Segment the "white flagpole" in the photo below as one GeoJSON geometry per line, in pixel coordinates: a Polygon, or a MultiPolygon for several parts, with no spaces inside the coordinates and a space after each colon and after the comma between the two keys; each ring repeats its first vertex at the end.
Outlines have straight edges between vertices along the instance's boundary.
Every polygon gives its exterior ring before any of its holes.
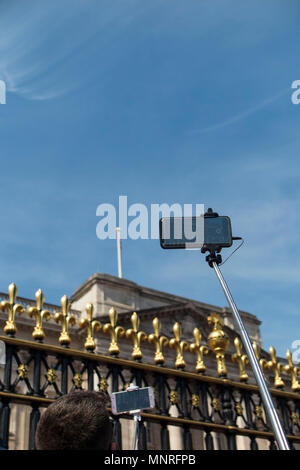
{"type": "Polygon", "coordinates": [[[121,250],[121,246],[120,231],[120,227],[118,227],[116,228],[117,236],[117,245],[118,263],[118,277],[121,278],[122,278],[122,267],[121,250]]]}

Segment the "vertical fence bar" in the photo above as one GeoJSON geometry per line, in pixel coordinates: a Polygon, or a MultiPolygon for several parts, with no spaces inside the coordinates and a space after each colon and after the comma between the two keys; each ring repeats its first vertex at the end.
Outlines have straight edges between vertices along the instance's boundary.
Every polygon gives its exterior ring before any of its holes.
{"type": "Polygon", "coordinates": [[[44,394],[41,389],[40,387],[41,375],[42,352],[39,350],[35,350],[31,352],[33,354],[34,358],[34,363],[33,384],[33,395],[36,396],[44,396],[44,394]]]}
{"type": "MultiPolygon", "coordinates": [[[[158,402],[159,410],[160,414],[164,416],[168,416],[169,414],[166,397],[166,378],[161,374],[156,375],[156,382],[158,389],[158,402]]],[[[160,436],[161,442],[161,450],[170,450],[170,440],[169,431],[167,425],[161,424],[160,436]]]]}
{"type": "MultiPolygon", "coordinates": [[[[227,426],[234,426],[235,424],[233,418],[232,395],[232,394],[231,390],[227,387],[226,387],[222,389],[222,404],[224,420],[224,424],[227,426]]],[[[226,434],[227,443],[229,451],[230,450],[236,450],[236,434],[230,431],[227,431],[226,434]]]]}
{"type": "Polygon", "coordinates": [[[164,424],[162,425],[161,426],[160,436],[161,440],[161,450],[170,450],[170,443],[169,432],[167,426],[164,424]]]}
{"type": "MultiPolygon", "coordinates": [[[[186,381],[182,378],[178,379],[178,387],[180,391],[180,395],[181,409],[180,417],[184,418],[185,419],[190,419],[190,415],[188,407],[187,392],[187,388],[186,381]]],[[[191,450],[193,449],[192,442],[192,436],[190,431],[189,426],[183,426],[182,429],[182,434],[184,450],[191,450]]]]}
{"type": "Polygon", "coordinates": [[[277,450],[277,447],[274,439],[271,439],[270,441],[269,450],[277,450]]]}
{"type": "Polygon", "coordinates": [[[246,427],[250,429],[256,429],[256,426],[254,421],[253,420],[253,411],[251,405],[251,393],[248,391],[244,391],[242,395],[244,400],[245,407],[247,420],[247,425],[246,427]]]}
{"type": "Polygon", "coordinates": [[[88,390],[94,391],[94,366],[93,362],[89,361],[87,361],[87,365],[88,383],[88,390]]]}
{"type": "Polygon", "coordinates": [[[2,441],[3,447],[7,449],[9,448],[9,439],[10,417],[10,401],[6,399],[2,399],[2,403],[0,419],[0,438],[2,441]]]}
{"type": "Polygon", "coordinates": [[[145,425],[143,418],[139,423],[138,442],[138,450],[147,450],[147,437],[145,425]]]}
{"type": "Polygon", "coordinates": [[[35,450],[35,435],[38,422],[40,418],[40,415],[39,406],[35,404],[33,405],[32,406],[32,410],[30,415],[30,419],[29,438],[29,450],[35,450]]]}
{"type": "Polygon", "coordinates": [[[251,437],[250,440],[250,450],[258,450],[258,445],[255,437],[251,437]]]}
{"type": "Polygon", "coordinates": [[[214,450],[214,447],[213,438],[210,431],[207,431],[206,434],[205,439],[206,449],[209,450],[214,450]]]}
{"type": "Polygon", "coordinates": [[[193,450],[192,437],[189,427],[185,426],[183,428],[183,442],[184,450],[193,450]]]}
{"type": "Polygon", "coordinates": [[[61,393],[63,394],[67,394],[68,392],[68,365],[69,359],[67,356],[63,355],[61,359],[61,393]]]}
{"type": "Polygon", "coordinates": [[[6,350],[5,359],[4,376],[3,383],[3,391],[7,392],[11,391],[11,377],[12,371],[13,351],[13,346],[6,343],[5,346],[6,350]]]}
{"type": "Polygon", "coordinates": [[[279,412],[280,412],[284,427],[286,432],[291,433],[293,432],[291,424],[290,415],[290,414],[287,402],[281,398],[279,397],[277,397],[277,405],[279,412]]]}
{"type": "MultiPolygon", "coordinates": [[[[122,450],[122,435],[121,424],[118,415],[113,415],[114,436],[119,450],[122,450]]],[[[119,391],[119,367],[116,365],[111,365],[110,370],[112,378],[112,392],[116,392],[119,391]]]]}

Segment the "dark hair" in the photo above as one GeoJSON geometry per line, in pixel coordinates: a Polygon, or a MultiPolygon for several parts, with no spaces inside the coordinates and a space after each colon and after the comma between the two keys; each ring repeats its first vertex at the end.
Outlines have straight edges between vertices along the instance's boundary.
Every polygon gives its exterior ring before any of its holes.
{"type": "Polygon", "coordinates": [[[48,407],[41,417],[38,424],[35,438],[37,450],[74,450],[91,449],[106,450],[110,448],[112,437],[112,425],[110,421],[109,414],[106,408],[109,400],[108,396],[105,392],[86,391],[79,390],[70,393],[59,398],[48,407]]]}

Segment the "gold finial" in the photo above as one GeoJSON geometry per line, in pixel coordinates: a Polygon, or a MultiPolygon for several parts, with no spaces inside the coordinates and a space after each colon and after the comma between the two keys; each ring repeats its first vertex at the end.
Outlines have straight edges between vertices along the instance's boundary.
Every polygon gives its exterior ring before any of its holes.
{"type": "Polygon", "coordinates": [[[177,355],[175,363],[176,368],[180,368],[182,369],[184,368],[186,364],[183,357],[183,352],[187,350],[188,350],[188,343],[184,341],[181,341],[182,331],[180,324],[176,322],[173,327],[174,337],[169,342],[170,349],[171,348],[176,349],[177,353],[177,355]]]}
{"type": "Polygon", "coordinates": [[[69,328],[69,325],[73,326],[77,323],[75,317],[69,314],[70,307],[70,303],[66,295],[64,295],[61,299],[61,303],[62,311],[60,312],[56,312],[54,316],[54,319],[56,323],[62,323],[62,328],[61,333],[59,339],[59,343],[62,345],[67,346],[71,343],[71,339],[68,332],[69,328]]]}
{"type": "Polygon", "coordinates": [[[242,346],[240,341],[238,337],[236,337],[234,341],[235,349],[236,347],[236,351],[237,352],[232,355],[232,360],[233,362],[238,364],[239,370],[239,380],[242,382],[247,382],[249,377],[247,373],[245,368],[247,363],[248,365],[249,363],[249,359],[247,355],[246,354],[242,354],[242,346]]]}
{"type": "Polygon", "coordinates": [[[154,360],[156,364],[164,364],[165,360],[164,356],[162,352],[163,347],[167,345],[169,341],[167,337],[163,336],[160,336],[161,326],[161,321],[157,318],[158,317],[154,318],[152,323],[153,325],[154,333],[150,334],[148,338],[149,342],[155,345],[155,353],[154,360]]]}
{"type": "Polygon", "coordinates": [[[290,350],[287,350],[286,356],[288,360],[288,364],[283,366],[283,370],[288,374],[291,376],[291,389],[294,391],[300,391],[300,385],[297,379],[297,376],[300,375],[300,368],[296,366],[294,366],[292,359],[292,355],[290,350]]]}
{"type": "Polygon", "coordinates": [[[227,377],[227,371],[225,361],[225,353],[229,345],[229,339],[225,332],[222,329],[224,322],[222,318],[217,313],[212,313],[208,318],[208,324],[213,326],[213,331],[209,334],[208,339],[208,344],[211,350],[215,353],[217,361],[217,371],[219,376],[223,377],[227,377]]]}
{"type": "Polygon", "coordinates": [[[31,318],[35,317],[36,323],[33,331],[32,336],[36,341],[41,341],[45,338],[45,334],[43,330],[42,325],[43,320],[48,321],[51,317],[51,313],[47,310],[43,310],[44,299],[44,295],[41,289],[38,289],[35,294],[36,302],[36,306],[32,306],[28,307],[28,316],[31,318]]]}
{"type": "Polygon", "coordinates": [[[81,319],[80,324],[80,328],[87,328],[87,335],[85,340],[84,347],[87,351],[94,351],[96,347],[96,344],[94,338],[94,333],[101,330],[101,324],[98,320],[93,320],[94,309],[94,305],[91,303],[87,303],[86,308],[87,318],[83,319],[81,319]]]}
{"type": "Polygon", "coordinates": [[[265,359],[260,357],[261,353],[261,349],[257,342],[253,341],[255,342],[252,343],[254,351],[257,358],[262,369],[266,368],[267,362],[265,359]]]}
{"type": "Polygon", "coordinates": [[[133,312],[132,316],[131,314],[131,318],[132,328],[127,330],[126,331],[126,337],[133,340],[133,344],[132,357],[134,360],[138,360],[142,359],[143,355],[140,346],[141,341],[145,341],[147,339],[147,335],[143,331],[139,331],[140,321],[140,320],[136,312],[133,312]]]}
{"type": "MultiPolygon", "coordinates": [[[[259,362],[259,364],[262,370],[266,369],[267,363],[266,359],[260,357],[261,351],[261,349],[257,342],[253,341],[252,345],[256,356],[259,362]]],[[[264,373],[263,371],[263,374],[266,382],[268,382],[268,379],[264,373]]]]}
{"type": "Polygon", "coordinates": [[[117,341],[118,336],[123,337],[125,333],[125,331],[121,326],[117,326],[117,323],[118,315],[115,309],[115,308],[112,307],[109,311],[109,313],[110,323],[106,323],[103,327],[103,331],[104,333],[108,333],[110,335],[111,341],[109,349],[109,353],[112,355],[117,355],[121,352],[118,346],[117,341]]]}
{"type": "Polygon", "coordinates": [[[266,368],[274,373],[274,386],[277,388],[283,388],[285,385],[280,375],[280,373],[283,369],[284,365],[282,364],[283,363],[277,362],[276,351],[274,347],[272,346],[271,345],[269,349],[271,360],[266,362],[266,368]]]}
{"type": "Polygon", "coordinates": [[[4,332],[8,335],[13,336],[16,334],[17,330],[15,322],[15,317],[17,313],[21,315],[25,310],[24,306],[20,304],[16,304],[17,292],[17,288],[15,284],[11,283],[8,288],[9,301],[3,300],[0,305],[1,311],[5,312],[6,310],[8,313],[8,319],[4,327],[4,332]]]}
{"type": "Polygon", "coordinates": [[[194,339],[195,337],[195,342],[190,345],[190,351],[196,355],[197,359],[196,367],[195,367],[197,372],[202,373],[206,372],[206,367],[203,360],[203,354],[207,355],[209,351],[207,346],[205,345],[200,345],[201,341],[202,335],[199,329],[195,328],[193,331],[194,339]]]}

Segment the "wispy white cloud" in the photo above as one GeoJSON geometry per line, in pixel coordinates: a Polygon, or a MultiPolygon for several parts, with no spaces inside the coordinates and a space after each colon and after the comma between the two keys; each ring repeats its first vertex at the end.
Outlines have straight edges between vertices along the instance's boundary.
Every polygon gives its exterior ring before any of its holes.
{"type": "Polygon", "coordinates": [[[94,70],[86,69],[84,63],[85,54],[98,53],[94,58],[98,66],[102,54],[106,52],[107,44],[120,36],[139,15],[143,14],[147,9],[136,0],[131,0],[125,3],[118,1],[112,3],[104,0],[100,3],[95,0],[84,1],[78,0],[60,2],[56,0],[46,5],[34,0],[30,2],[21,2],[3,7],[0,18],[0,77],[6,82],[8,92],[12,92],[29,99],[37,100],[52,99],[81,86],[94,70]],[[95,38],[102,45],[96,51],[92,43],[95,38]]]}
{"type": "MultiPolygon", "coordinates": [[[[19,94],[30,99],[49,99],[75,89],[96,70],[87,70],[84,65],[84,54],[93,54],[98,70],[100,62],[103,73],[108,61],[114,61],[114,50],[107,51],[107,46],[117,40],[122,49],[124,33],[130,32],[133,26],[156,39],[158,35],[171,39],[195,35],[200,40],[210,41],[207,35],[223,32],[222,44],[229,48],[258,43],[271,32],[278,30],[277,16],[281,10],[275,8],[270,16],[266,8],[253,9],[245,6],[238,8],[236,0],[232,0],[225,5],[221,0],[198,2],[185,2],[170,0],[156,0],[146,3],[139,0],[91,0],[87,1],[77,0],[52,1],[46,3],[35,0],[28,2],[3,2],[0,6],[0,78],[5,80],[9,91],[19,94]],[[254,35],[252,27],[253,20],[257,27],[254,35]]],[[[215,126],[224,126],[256,111],[252,108],[215,126]]],[[[257,109],[267,105],[269,100],[258,105],[257,109]]],[[[208,132],[209,127],[199,132],[208,132]]]]}
{"type": "Polygon", "coordinates": [[[245,119],[250,116],[272,104],[278,100],[283,96],[290,92],[290,89],[285,88],[271,97],[264,100],[258,104],[247,109],[223,121],[207,127],[200,129],[191,130],[187,133],[190,135],[201,134],[217,130],[238,122],[245,119]]]}

